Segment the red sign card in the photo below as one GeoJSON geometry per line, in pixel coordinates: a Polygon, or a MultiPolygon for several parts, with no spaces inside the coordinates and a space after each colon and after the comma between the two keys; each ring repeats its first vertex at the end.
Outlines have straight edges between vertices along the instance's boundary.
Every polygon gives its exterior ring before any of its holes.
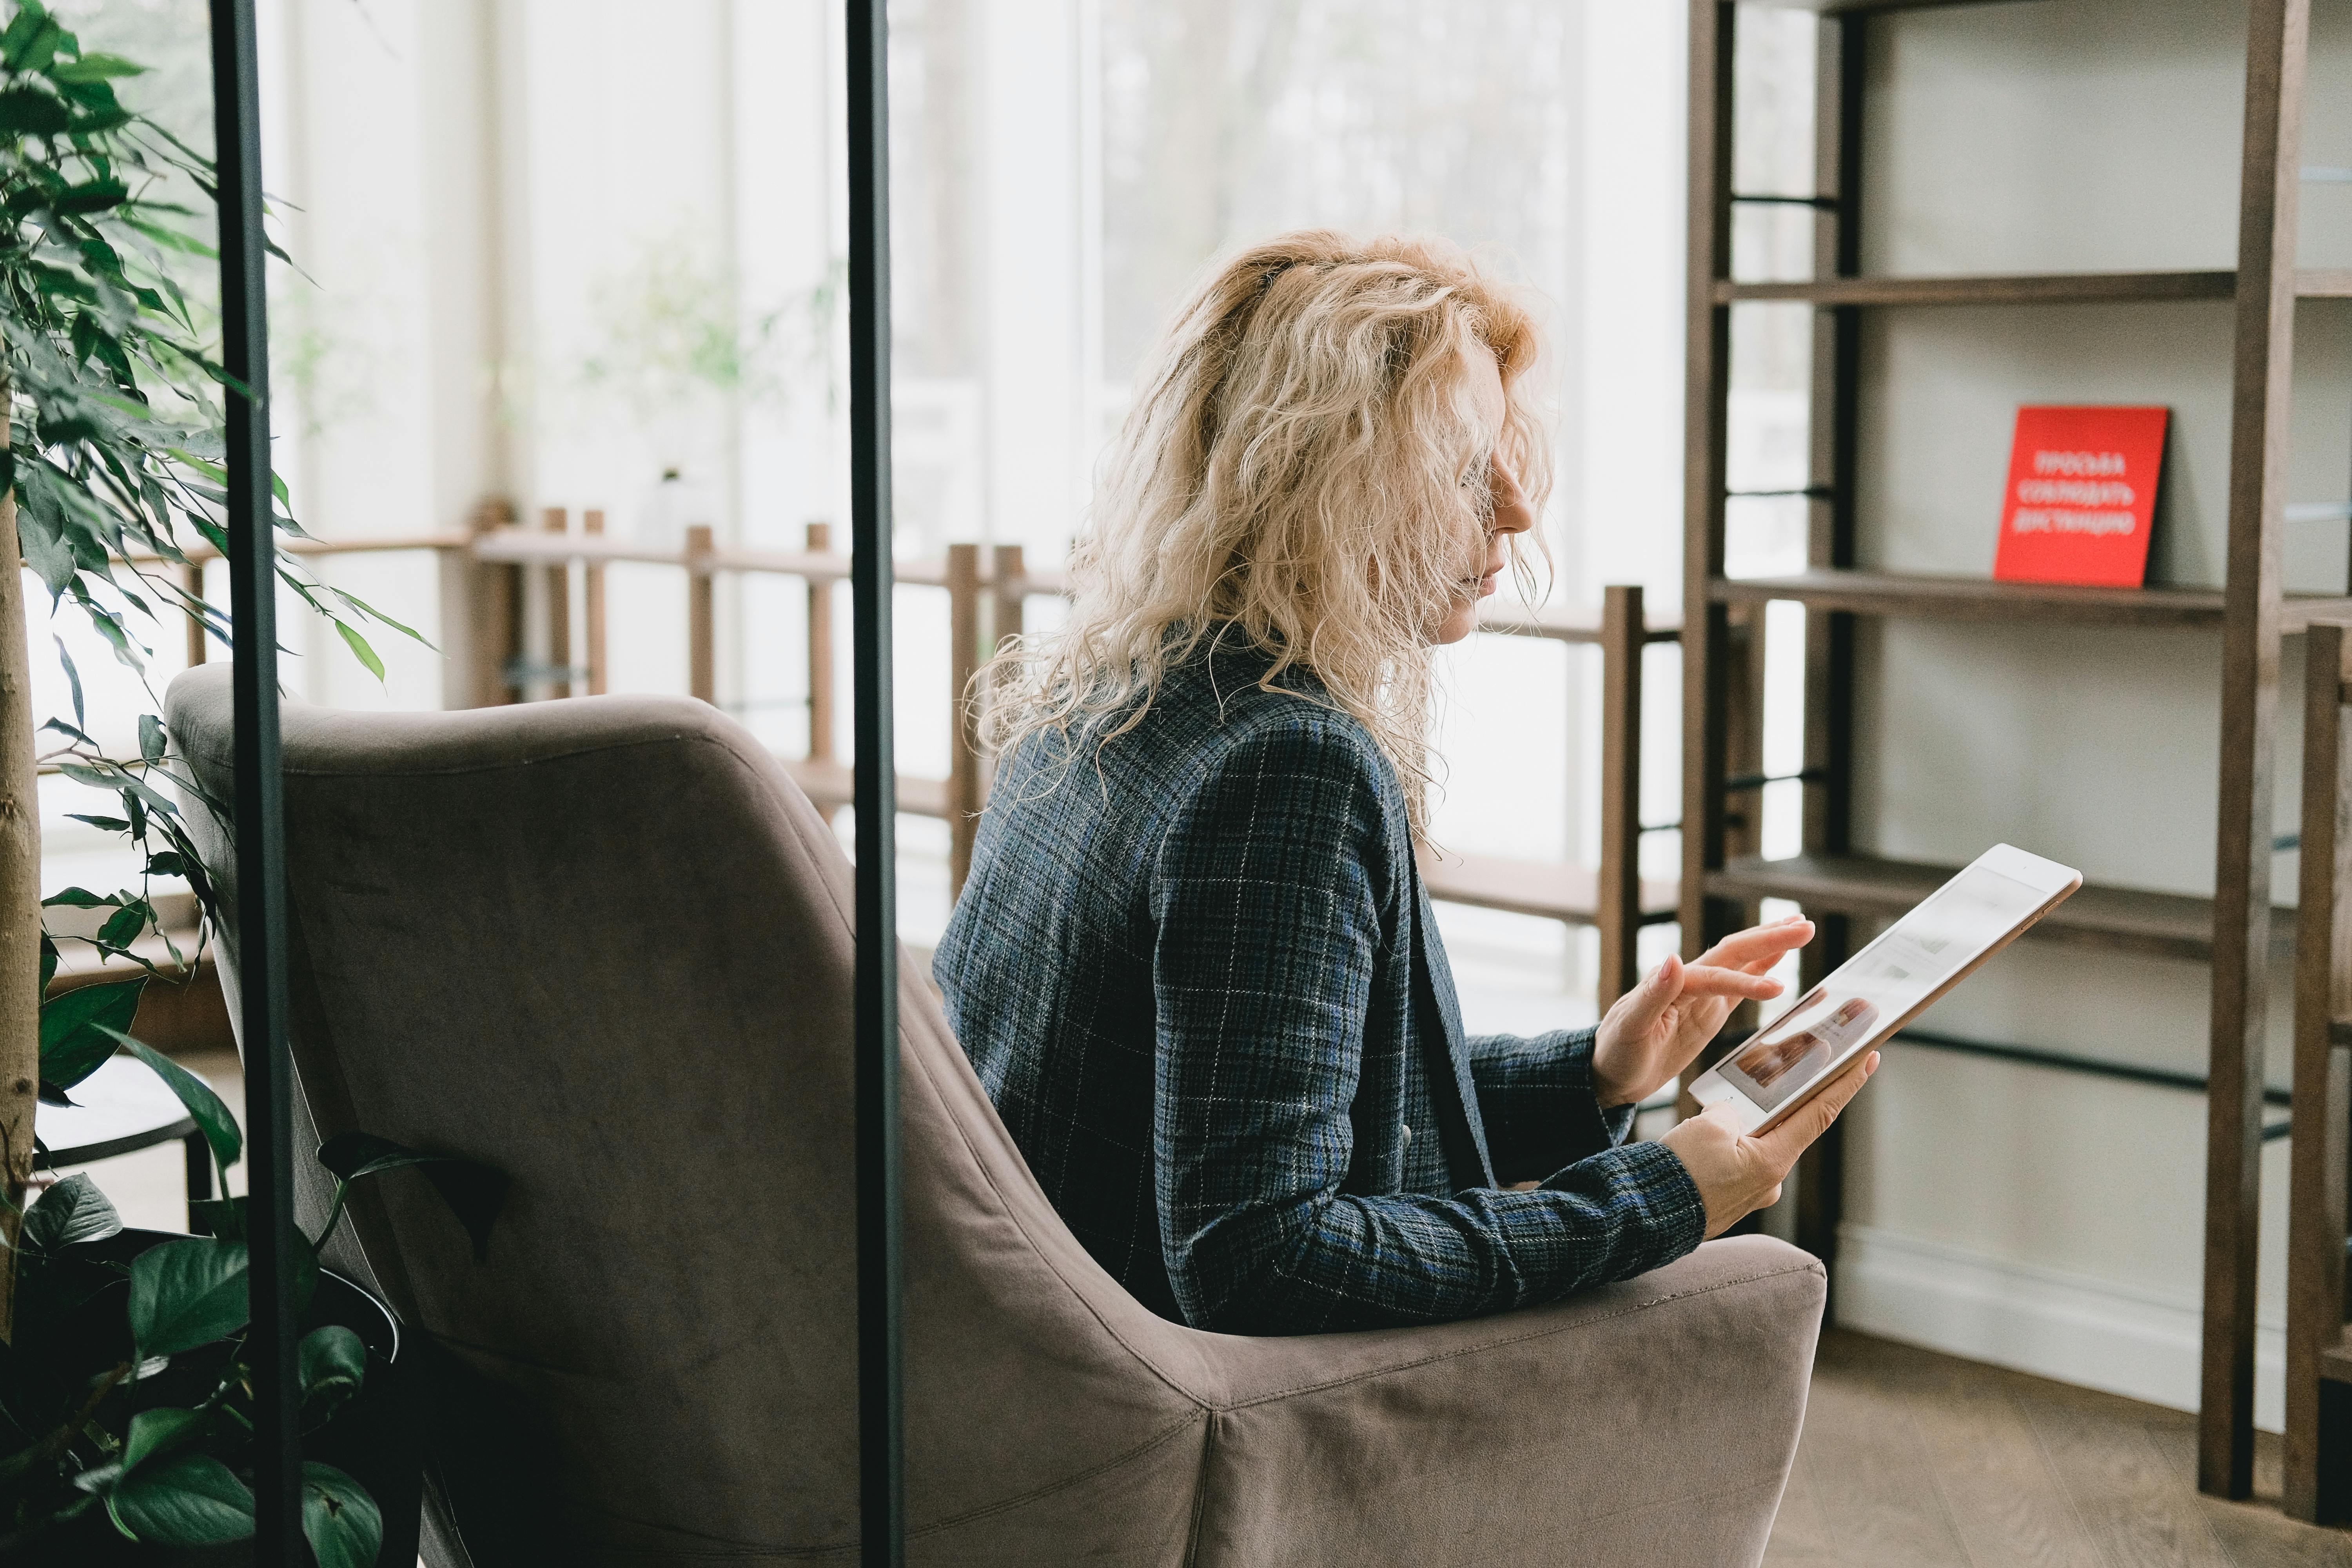
{"type": "Polygon", "coordinates": [[[2094,407],[2024,406],[2019,409],[1993,575],[1998,580],[2135,587],[2143,586],[2168,414],[2165,407],[2123,406],[2094,407]]]}

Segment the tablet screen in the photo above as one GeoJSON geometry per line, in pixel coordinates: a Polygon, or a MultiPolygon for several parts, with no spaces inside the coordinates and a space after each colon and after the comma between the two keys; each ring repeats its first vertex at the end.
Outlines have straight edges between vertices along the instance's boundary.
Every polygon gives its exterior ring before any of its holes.
{"type": "Polygon", "coordinates": [[[2050,900],[2052,894],[1979,865],[1971,865],[1914,909],[1715,1068],[1759,1107],[1771,1111],[1800,1092],[1858,1045],[1885,1034],[1993,943],[2050,900]]]}

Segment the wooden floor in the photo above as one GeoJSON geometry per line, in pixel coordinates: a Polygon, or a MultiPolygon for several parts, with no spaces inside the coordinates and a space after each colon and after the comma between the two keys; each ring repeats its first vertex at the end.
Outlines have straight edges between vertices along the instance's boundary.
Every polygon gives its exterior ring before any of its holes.
{"type": "Polygon", "coordinates": [[[1769,1568],[2200,1568],[2352,1564],[2352,1532],[2297,1525],[2278,1513],[2279,1449],[2276,1436],[2263,1434],[2256,1457],[2256,1501],[2231,1504],[2196,1492],[2194,1418],[2188,1415],[1833,1330],[1822,1342],[1801,1449],[1765,1560],[1769,1568]]]}

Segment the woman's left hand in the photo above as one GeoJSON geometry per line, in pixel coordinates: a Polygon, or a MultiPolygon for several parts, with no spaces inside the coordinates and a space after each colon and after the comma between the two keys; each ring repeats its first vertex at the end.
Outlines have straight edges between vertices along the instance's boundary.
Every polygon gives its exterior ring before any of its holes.
{"type": "Polygon", "coordinates": [[[1765,973],[1789,952],[1803,946],[1815,934],[1812,923],[1800,915],[1732,934],[1687,966],[1671,954],[1638,985],[1616,1002],[1599,1026],[1591,1060],[1597,1102],[1604,1109],[1639,1102],[1681,1073],[1715,1037],[1732,1007],[1741,1001],[1769,999],[1780,994],[1782,986],[1765,973]]]}

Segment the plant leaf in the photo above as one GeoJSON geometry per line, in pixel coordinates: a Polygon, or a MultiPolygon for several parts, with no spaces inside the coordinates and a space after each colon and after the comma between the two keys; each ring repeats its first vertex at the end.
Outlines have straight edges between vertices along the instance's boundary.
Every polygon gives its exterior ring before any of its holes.
{"type": "Polygon", "coordinates": [[[101,1025],[101,1028],[152,1068],[173,1090],[203,1132],[218,1165],[225,1170],[237,1162],[241,1154],[241,1133],[228,1107],[203,1079],[151,1047],[121,1032],[101,1025]]]}
{"type": "Polygon", "coordinates": [[[384,668],[380,658],[367,641],[357,630],[340,618],[334,618],[332,624],[344,641],[362,665],[381,682],[385,679],[384,668]]]}
{"type": "Polygon", "coordinates": [[[185,1453],[123,1478],[107,1497],[107,1509],[119,1527],[133,1539],[158,1545],[194,1547],[248,1539],[255,1530],[252,1494],[221,1460],[205,1453],[185,1453]]]}
{"type": "Polygon", "coordinates": [[[131,1417],[121,1461],[126,1473],[135,1471],[142,1463],[179,1446],[205,1423],[204,1414],[193,1409],[162,1406],[139,1412],[131,1417]]]}
{"type": "Polygon", "coordinates": [[[77,729],[86,729],[83,689],[77,668],[61,637],[54,637],[61,666],[68,679],[77,729]]]}
{"type": "Polygon", "coordinates": [[[299,1365],[302,1402],[306,1408],[318,1399],[327,1410],[360,1391],[364,1382],[367,1364],[367,1350],[357,1333],[344,1325],[327,1325],[306,1334],[299,1347],[299,1365]]]}
{"type": "Polygon", "coordinates": [[[330,1139],[318,1150],[317,1160],[345,1184],[383,1172],[412,1166],[420,1167],[471,1238],[477,1261],[486,1259],[490,1231],[504,1201],[511,1178],[491,1166],[463,1157],[425,1153],[371,1134],[352,1131],[330,1139]]]}
{"type": "Polygon", "coordinates": [[[118,1213],[85,1171],[52,1184],[28,1210],[22,1226],[19,1243],[28,1250],[45,1252],[118,1234],[123,1227],[118,1213]]]}
{"type": "Polygon", "coordinates": [[[162,760],[166,750],[166,738],[161,720],[153,714],[142,714],[137,719],[142,757],[151,763],[162,760]]]}
{"type": "Polygon", "coordinates": [[[135,1016],[143,977],[108,984],[83,986],[44,1001],[40,1016],[40,1079],[62,1090],[73,1088],[114,1054],[116,1044],[135,1016]]]}
{"type": "Polygon", "coordinates": [[[173,1354],[225,1337],[246,1324],[249,1318],[248,1257],[245,1243],[209,1238],[191,1238],[159,1244],[139,1256],[131,1265],[130,1325],[141,1357],[173,1354]]]}
{"type": "Polygon", "coordinates": [[[77,60],[53,66],[47,74],[57,80],[68,82],[83,82],[145,74],[148,68],[118,56],[107,53],[92,52],[77,60]]]}
{"type": "Polygon", "coordinates": [[[246,1239],[246,1196],[238,1195],[233,1197],[200,1200],[189,1205],[191,1218],[198,1234],[239,1242],[246,1239]]]}
{"type": "Polygon", "coordinates": [[[382,1517],[375,1502],[355,1479],[333,1466],[309,1460],[303,1466],[302,1513],[303,1530],[320,1568],[373,1568],[382,1543],[382,1517]]]}

